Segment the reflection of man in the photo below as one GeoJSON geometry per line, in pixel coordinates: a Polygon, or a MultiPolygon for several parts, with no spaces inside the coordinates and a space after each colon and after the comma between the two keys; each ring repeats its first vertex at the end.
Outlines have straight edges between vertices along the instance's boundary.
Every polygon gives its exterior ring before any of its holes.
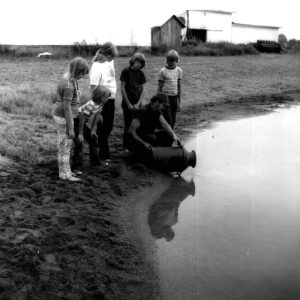
{"type": "Polygon", "coordinates": [[[148,222],[150,227],[151,232],[154,237],[159,239],[164,238],[168,241],[170,241],[174,238],[175,234],[172,228],[178,221],[178,210],[181,202],[186,199],[188,195],[195,195],[195,186],[193,181],[186,181],[180,177],[179,178],[175,178],[169,187],[155,203],[151,206],[148,218],[148,222]]]}
{"type": "Polygon", "coordinates": [[[163,93],[159,93],[150,99],[150,103],[144,106],[136,112],[135,116],[131,124],[129,131],[129,136],[130,136],[128,148],[130,151],[135,152],[141,154],[147,154],[151,153],[152,147],[163,146],[161,147],[167,146],[165,147],[171,146],[174,141],[179,145],[181,145],[179,138],[176,135],[169,124],[166,121],[162,115],[162,110],[164,109],[164,105],[168,103],[167,96],[163,93]],[[157,131],[159,124],[162,129],[157,131]]]}
{"type": "Polygon", "coordinates": [[[149,216],[149,223],[152,235],[158,239],[165,238],[166,241],[170,241],[174,239],[175,234],[172,228],[178,221],[178,210],[180,203],[173,202],[171,203],[165,203],[157,204],[156,206],[152,207],[149,216]]]}

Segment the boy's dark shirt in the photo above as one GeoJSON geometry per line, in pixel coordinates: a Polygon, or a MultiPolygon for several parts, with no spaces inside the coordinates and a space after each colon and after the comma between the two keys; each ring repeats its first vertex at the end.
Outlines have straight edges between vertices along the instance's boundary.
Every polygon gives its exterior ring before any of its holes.
{"type": "MultiPolygon", "coordinates": [[[[138,102],[142,89],[142,85],[147,82],[144,73],[140,69],[136,70],[135,70],[130,67],[124,69],[121,73],[120,80],[125,83],[125,89],[129,102],[134,105],[138,102]]],[[[125,101],[123,98],[123,102],[125,101]]]]}
{"type": "Polygon", "coordinates": [[[134,113],[134,118],[139,120],[140,122],[140,126],[137,131],[138,134],[150,134],[154,132],[156,128],[158,128],[159,123],[159,119],[162,113],[158,112],[154,112],[151,107],[151,103],[145,105],[134,113]]]}

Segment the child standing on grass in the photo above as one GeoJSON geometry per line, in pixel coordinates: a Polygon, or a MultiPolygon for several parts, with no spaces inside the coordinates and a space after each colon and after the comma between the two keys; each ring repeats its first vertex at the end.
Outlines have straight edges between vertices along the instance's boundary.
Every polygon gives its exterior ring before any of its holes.
{"type": "Polygon", "coordinates": [[[92,165],[97,164],[99,159],[98,140],[97,130],[98,122],[104,123],[100,114],[105,104],[108,100],[111,94],[110,90],[103,86],[96,86],[92,93],[92,99],[79,108],[79,112],[78,117],[74,120],[75,134],[75,142],[73,162],[74,171],[76,170],[81,172],[80,168],[81,169],[83,161],[83,141],[84,139],[88,142],[90,151],[90,161],[92,165]],[[94,116],[99,112],[97,120],[94,120],[94,116]]]}
{"type": "Polygon", "coordinates": [[[169,105],[167,105],[163,114],[167,122],[171,125],[173,130],[176,120],[176,112],[180,109],[181,93],[181,89],[182,69],[176,65],[179,61],[179,57],[178,52],[174,50],[170,50],[166,57],[166,66],[161,69],[159,73],[158,92],[162,92],[168,95],[169,101],[169,105]]]}
{"type": "Polygon", "coordinates": [[[133,118],[134,111],[141,107],[144,88],[143,86],[146,82],[145,75],[141,69],[145,67],[145,56],[141,53],[137,52],[131,57],[130,62],[130,66],[124,69],[121,73],[120,79],[121,83],[122,103],[121,105],[123,110],[124,122],[124,128],[123,143],[124,149],[127,149],[128,135],[128,131],[133,118]]]}
{"type": "Polygon", "coordinates": [[[96,86],[101,85],[107,87],[111,93],[111,95],[104,105],[101,113],[95,114],[95,123],[101,114],[104,122],[98,122],[97,131],[99,147],[99,158],[107,165],[110,158],[110,154],[108,142],[108,139],[113,127],[115,107],[115,102],[116,88],[117,90],[115,75],[114,63],[114,59],[118,54],[117,49],[112,43],[108,42],[103,44],[97,52],[93,60],[90,75],[90,79],[91,90],[92,92],[96,86]]]}
{"type": "Polygon", "coordinates": [[[60,179],[72,181],[79,181],[80,179],[75,177],[75,174],[71,172],[70,161],[70,154],[73,140],[75,136],[74,129],[74,123],[73,119],[78,115],[79,99],[80,93],[78,87],[78,80],[79,80],[87,76],[89,72],[89,67],[87,61],[80,57],[73,58],[69,65],[68,72],[63,77],[57,88],[57,98],[52,113],[55,121],[57,132],[58,159],[59,177],[60,179]]]}

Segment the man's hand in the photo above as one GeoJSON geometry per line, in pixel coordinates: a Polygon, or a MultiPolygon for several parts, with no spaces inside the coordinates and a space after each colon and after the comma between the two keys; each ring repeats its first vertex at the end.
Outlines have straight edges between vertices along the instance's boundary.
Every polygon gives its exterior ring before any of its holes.
{"type": "Polygon", "coordinates": [[[175,143],[180,147],[182,147],[183,146],[179,138],[178,138],[175,134],[173,138],[174,142],[175,143]]]}

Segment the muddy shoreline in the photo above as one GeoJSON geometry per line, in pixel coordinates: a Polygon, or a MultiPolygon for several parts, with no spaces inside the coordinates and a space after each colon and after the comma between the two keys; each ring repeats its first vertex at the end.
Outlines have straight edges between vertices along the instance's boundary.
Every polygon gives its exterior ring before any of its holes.
{"type": "MultiPolygon", "coordinates": [[[[83,180],[80,184],[65,183],[57,180],[57,168],[56,161],[31,166],[20,163],[14,167],[1,164],[0,199],[0,299],[152,299],[159,298],[159,288],[155,272],[155,263],[151,256],[155,250],[151,241],[145,239],[147,228],[146,220],[148,207],[167,187],[172,177],[149,169],[135,160],[133,156],[122,152],[120,142],[122,134],[122,128],[116,128],[111,138],[113,161],[109,167],[90,168],[87,160],[85,164],[83,180]]],[[[237,101],[225,100],[220,103],[208,103],[190,106],[178,114],[177,132],[184,141],[195,132],[207,128],[217,121],[268,113],[279,107],[287,107],[300,102],[299,91],[282,94],[243,97],[237,101]]]]}

